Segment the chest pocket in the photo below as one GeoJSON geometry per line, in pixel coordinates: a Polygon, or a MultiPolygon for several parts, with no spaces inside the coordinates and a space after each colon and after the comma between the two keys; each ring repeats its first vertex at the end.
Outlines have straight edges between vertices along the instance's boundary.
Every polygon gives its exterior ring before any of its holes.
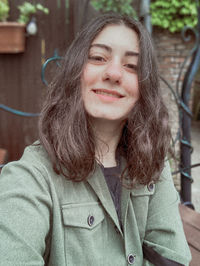
{"type": "Polygon", "coordinates": [[[143,185],[138,185],[138,187],[137,187],[131,191],[132,196],[150,196],[154,194],[155,192],[155,186],[156,186],[153,181],[151,182],[145,186],[143,185]]]}
{"type": "Polygon", "coordinates": [[[104,218],[104,214],[102,209],[99,203],[97,202],[92,202],[92,203],[72,204],[63,205],[62,208],[63,222],[65,226],[76,227],[84,228],[90,230],[96,227],[100,223],[102,222],[104,218]]]}
{"type": "Polygon", "coordinates": [[[131,191],[131,203],[133,207],[135,216],[135,218],[140,236],[141,243],[142,243],[145,235],[145,231],[148,214],[149,207],[149,203],[155,192],[156,186],[153,182],[150,182],[149,184],[145,186],[141,185],[131,191]]]}
{"type": "Polygon", "coordinates": [[[102,253],[105,248],[105,242],[103,238],[105,234],[106,227],[104,222],[105,218],[104,212],[101,206],[98,202],[89,202],[85,203],[71,204],[62,205],[62,211],[64,231],[65,254],[66,260],[66,265],[72,266],[77,265],[102,265],[98,263],[101,261],[102,253]],[[93,254],[93,256],[90,255],[93,254]]]}

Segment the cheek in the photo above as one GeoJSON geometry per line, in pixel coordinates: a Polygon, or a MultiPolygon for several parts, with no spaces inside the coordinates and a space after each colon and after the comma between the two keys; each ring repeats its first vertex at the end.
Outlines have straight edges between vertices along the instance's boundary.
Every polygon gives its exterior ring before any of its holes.
{"type": "Polygon", "coordinates": [[[91,85],[95,82],[92,80],[94,80],[93,76],[94,76],[92,72],[93,72],[91,67],[87,64],[84,69],[82,74],[81,83],[81,89],[83,100],[84,103],[87,104],[87,102],[90,102],[90,88],[93,86],[91,85]]]}
{"type": "Polygon", "coordinates": [[[88,79],[88,69],[87,65],[86,65],[83,71],[82,78],[82,82],[83,84],[87,83],[88,79]]]}
{"type": "Polygon", "coordinates": [[[85,97],[87,85],[88,83],[88,73],[87,66],[85,66],[85,67],[82,74],[81,81],[81,88],[83,99],[85,97]]]}
{"type": "Polygon", "coordinates": [[[136,79],[136,82],[135,93],[138,99],[139,99],[140,93],[138,80],[138,76],[136,79]]]}
{"type": "Polygon", "coordinates": [[[92,67],[88,64],[87,64],[84,69],[82,79],[82,84],[86,87],[93,83],[94,82],[96,78],[96,74],[94,68],[95,67],[92,67]]]}
{"type": "Polygon", "coordinates": [[[135,98],[139,98],[140,93],[139,91],[139,87],[138,78],[136,74],[135,76],[130,79],[129,80],[127,83],[127,91],[129,95],[135,98]]]}

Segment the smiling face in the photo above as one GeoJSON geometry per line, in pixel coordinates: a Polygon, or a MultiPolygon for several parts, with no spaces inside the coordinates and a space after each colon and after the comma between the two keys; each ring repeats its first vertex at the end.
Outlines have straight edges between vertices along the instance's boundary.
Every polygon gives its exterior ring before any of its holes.
{"type": "Polygon", "coordinates": [[[130,111],[131,111],[139,97],[137,67],[139,50],[138,37],[134,31],[126,26],[122,25],[108,25],[99,33],[92,43],[89,52],[88,60],[83,70],[81,86],[82,90],[82,96],[85,108],[87,112],[91,117],[101,119],[122,121],[126,119],[130,111]]]}

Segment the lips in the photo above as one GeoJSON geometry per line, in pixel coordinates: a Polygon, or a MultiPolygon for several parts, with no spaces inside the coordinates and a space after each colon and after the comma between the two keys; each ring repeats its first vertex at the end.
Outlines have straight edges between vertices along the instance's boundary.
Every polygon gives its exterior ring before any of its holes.
{"type": "Polygon", "coordinates": [[[102,95],[108,96],[116,98],[120,98],[124,97],[123,95],[116,91],[104,89],[93,89],[92,91],[97,94],[102,95]]]}

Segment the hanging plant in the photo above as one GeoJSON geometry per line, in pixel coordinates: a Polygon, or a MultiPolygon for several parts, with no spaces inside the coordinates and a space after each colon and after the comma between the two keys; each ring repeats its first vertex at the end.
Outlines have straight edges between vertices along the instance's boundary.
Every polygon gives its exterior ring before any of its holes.
{"type": "Polygon", "coordinates": [[[91,3],[94,8],[99,11],[103,13],[108,12],[114,12],[133,17],[137,17],[136,14],[136,13],[132,5],[132,0],[91,0],[91,3]]]}
{"type": "MultiPolygon", "coordinates": [[[[39,3],[35,4],[33,4],[27,1],[24,2],[18,6],[19,12],[19,17],[17,21],[17,22],[25,24],[29,22],[31,15],[32,15],[38,12],[42,12],[46,14],[48,14],[50,10],[39,3]]],[[[10,8],[8,0],[0,0],[0,22],[4,22],[8,20],[10,8]]]]}
{"type": "Polygon", "coordinates": [[[1,34],[0,43],[0,53],[19,53],[24,52],[25,48],[25,41],[26,25],[29,21],[32,15],[38,12],[42,12],[46,14],[48,14],[49,10],[45,7],[39,3],[35,4],[33,4],[27,1],[25,1],[20,5],[18,6],[19,12],[19,17],[17,21],[15,22],[7,21],[7,20],[9,16],[9,12],[10,8],[8,0],[0,0],[0,36],[1,34]]]}
{"type": "Polygon", "coordinates": [[[179,32],[186,26],[195,27],[197,24],[197,1],[193,0],[152,0],[151,5],[151,10],[152,24],[159,27],[166,29],[173,33],[174,32],[179,32]]]}
{"type": "Polygon", "coordinates": [[[49,13],[49,9],[45,7],[39,3],[35,4],[32,4],[28,2],[24,2],[23,4],[18,6],[19,12],[20,10],[20,15],[17,22],[27,24],[29,22],[30,18],[30,16],[38,12],[44,12],[42,13],[47,14],[49,13]]]}
{"type": "Polygon", "coordinates": [[[10,9],[8,3],[8,1],[6,0],[0,0],[0,21],[6,21],[9,15],[9,11],[10,9]]]}

